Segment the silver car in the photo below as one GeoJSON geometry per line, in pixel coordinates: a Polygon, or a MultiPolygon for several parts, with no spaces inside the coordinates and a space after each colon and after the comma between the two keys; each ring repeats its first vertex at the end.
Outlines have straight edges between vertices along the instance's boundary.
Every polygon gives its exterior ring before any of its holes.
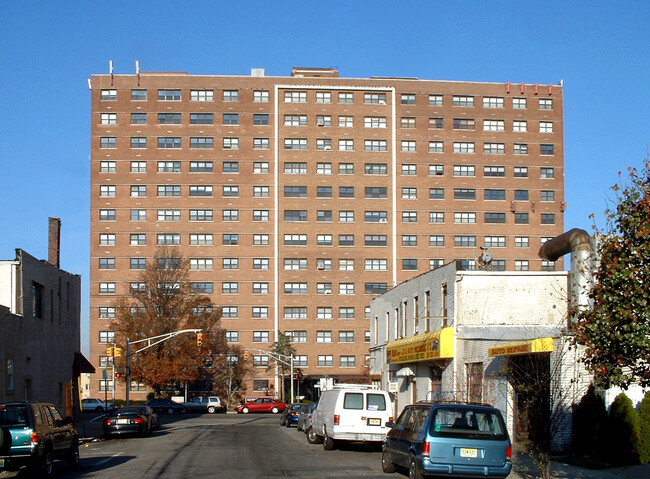
{"type": "Polygon", "coordinates": [[[191,401],[182,403],[188,412],[207,412],[211,414],[218,412],[226,413],[226,408],[218,396],[209,395],[211,396],[200,396],[194,397],[191,401]]]}

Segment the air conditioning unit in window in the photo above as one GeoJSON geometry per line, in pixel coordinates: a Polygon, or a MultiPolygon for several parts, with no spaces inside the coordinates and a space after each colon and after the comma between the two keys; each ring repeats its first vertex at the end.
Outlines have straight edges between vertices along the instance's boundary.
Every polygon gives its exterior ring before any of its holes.
{"type": "Polygon", "coordinates": [[[319,120],[321,119],[317,120],[317,126],[324,126],[324,120],[319,120]]]}
{"type": "Polygon", "coordinates": [[[331,146],[327,145],[325,147],[324,145],[324,150],[327,151],[331,150],[332,148],[331,146]]]}
{"type": "Polygon", "coordinates": [[[379,99],[378,104],[382,105],[386,105],[386,101],[384,100],[380,100],[379,99]]]}
{"type": "Polygon", "coordinates": [[[325,291],[324,289],[324,294],[329,295],[333,294],[332,293],[332,290],[328,289],[326,289],[325,291]]]}
{"type": "Polygon", "coordinates": [[[318,265],[317,268],[317,270],[325,270],[325,266],[323,265],[318,265]]]}
{"type": "Polygon", "coordinates": [[[387,223],[387,219],[385,218],[381,218],[380,220],[379,218],[379,223],[385,223],[383,224],[387,223]]]}

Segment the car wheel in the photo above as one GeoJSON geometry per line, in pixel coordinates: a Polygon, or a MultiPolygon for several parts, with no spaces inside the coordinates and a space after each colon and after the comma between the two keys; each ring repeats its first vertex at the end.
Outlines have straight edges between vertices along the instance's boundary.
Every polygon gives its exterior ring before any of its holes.
{"type": "Polygon", "coordinates": [[[394,473],[395,471],[395,466],[390,457],[390,455],[388,451],[384,448],[382,455],[382,469],[384,473],[394,473]]]}
{"type": "Polygon", "coordinates": [[[210,414],[214,414],[216,412],[216,408],[214,406],[210,406],[207,408],[207,412],[210,414]]]}
{"type": "Polygon", "coordinates": [[[11,446],[11,436],[9,433],[8,428],[0,428],[0,453],[2,453],[6,450],[9,450],[11,446]]]}
{"type": "Polygon", "coordinates": [[[288,419],[286,422],[286,426],[287,428],[291,427],[291,423],[288,419]]]}
{"type": "Polygon", "coordinates": [[[282,426],[286,426],[287,424],[287,422],[286,417],[282,417],[280,421],[280,425],[282,426]]]}
{"type": "Polygon", "coordinates": [[[45,450],[42,460],[43,472],[43,476],[48,478],[53,476],[53,455],[51,450],[49,446],[45,450]]]}
{"type": "Polygon", "coordinates": [[[244,414],[248,414],[250,412],[248,407],[244,407],[242,410],[243,415],[244,414]]]}
{"type": "Polygon", "coordinates": [[[333,450],[335,447],[335,441],[330,437],[326,435],[323,440],[323,444],[324,450],[333,450]]]}
{"type": "Polygon", "coordinates": [[[309,427],[306,432],[307,441],[311,444],[319,444],[322,440],[320,436],[318,436],[312,427],[309,427]]]}
{"type": "Polygon", "coordinates": [[[411,455],[409,463],[409,479],[423,479],[423,476],[421,472],[418,464],[416,460],[415,456],[411,455]]]}
{"type": "Polygon", "coordinates": [[[79,465],[79,447],[78,442],[75,438],[73,445],[66,458],[66,464],[69,469],[76,469],[79,465]]]}
{"type": "Polygon", "coordinates": [[[274,415],[275,414],[279,413],[279,409],[277,407],[273,407],[271,411],[274,415]]]}

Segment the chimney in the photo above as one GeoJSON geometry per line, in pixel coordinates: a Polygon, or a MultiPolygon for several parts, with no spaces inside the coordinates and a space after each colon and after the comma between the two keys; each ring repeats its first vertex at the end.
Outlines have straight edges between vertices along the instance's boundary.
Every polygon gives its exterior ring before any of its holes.
{"type": "Polygon", "coordinates": [[[60,267],[60,238],[61,220],[58,218],[49,217],[48,240],[48,262],[58,268],[60,267]]]}

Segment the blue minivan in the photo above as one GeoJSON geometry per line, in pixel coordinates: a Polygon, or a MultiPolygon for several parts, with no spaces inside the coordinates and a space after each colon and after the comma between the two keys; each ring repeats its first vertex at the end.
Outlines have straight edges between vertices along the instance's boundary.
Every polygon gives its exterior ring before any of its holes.
{"type": "Polygon", "coordinates": [[[483,477],[504,478],[509,475],[512,467],[511,460],[512,447],[502,414],[497,408],[487,405],[458,402],[420,402],[405,407],[394,424],[387,424],[391,427],[383,443],[382,468],[385,473],[395,472],[395,466],[401,466],[409,469],[409,479],[420,479],[430,475],[469,477],[483,477]]]}

